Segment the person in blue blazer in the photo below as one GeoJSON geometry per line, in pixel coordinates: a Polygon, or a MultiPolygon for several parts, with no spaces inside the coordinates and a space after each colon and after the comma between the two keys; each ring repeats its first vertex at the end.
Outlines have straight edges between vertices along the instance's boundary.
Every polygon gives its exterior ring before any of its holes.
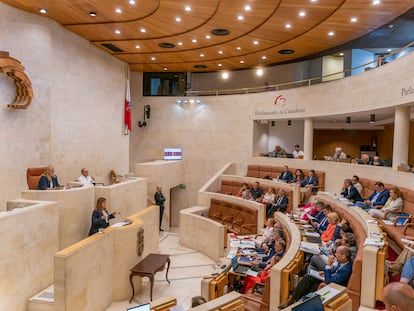
{"type": "Polygon", "coordinates": [[[375,185],[375,189],[373,193],[366,200],[362,202],[357,202],[356,205],[357,205],[365,210],[368,210],[375,207],[376,206],[384,206],[387,201],[389,197],[389,191],[387,190],[382,182],[376,182],[375,185]]]}
{"type": "Polygon", "coordinates": [[[352,202],[357,202],[361,201],[362,202],[363,200],[359,192],[352,184],[352,183],[351,179],[345,179],[343,185],[343,190],[341,193],[342,196],[352,202]]]}
{"type": "Polygon", "coordinates": [[[316,186],[318,185],[318,179],[316,175],[315,174],[315,170],[311,169],[308,174],[304,181],[303,180],[300,186],[303,187],[313,188],[311,190],[313,194],[317,194],[317,190],[316,186]]]}
{"type": "Polygon", "coordinates": [[[317,278],[310,275],[311,274],[306,274],[301,280],[294,290],[290,299],[285,303],[279,306],[279,309],[284,309],[297,301],[308,293],[316,291],[321,284],[326,284],[335,283],[346,287],[352,273],[352,265],[350,248],[346,246],[339,246],[336,251],[334,256],[329,257],[327,266],[324,271],[318,273],[319,277],[317,278]]]}
{"type": "Polygon", "coordinates": [[[93,235],[99,231],[99,229],[103,229],[109,226],[109,220],[115,218],[115,215],[120,213],[116,212],[109,213],[107,210],[107,202],[105,198],[101,197],[97,200],[96,208],[93,212],[92,215],[91,226],[89,232],[89,236],[93,235]]]}
{"type": "Polygon", "coordinates": [[[59,184],[57,176],[55,174],[55,168],[52,166],[48,166],[45,171],[45,173],[41,175],[38,185],[37,189],[40,190],[52,190],[57,187],[63,187],[59,184]]]}
{"type": "Polygon", "coordinates": [[[289,170],[288,166],[284,166],[282,173],[280,174],[278,179],[281,181],[288,183],[293,179],[293,175],[292,174],[289,170]]]}
{"type": "Polygon", "coordinates": [[[287,197],[285,192],[283,189],[279,189],[278,194],[275,200],[274,204],[267,204],[266,209],[266,217],[269,218],[273,218],[273,216],[274,212],[278,211],[285,212],[287,208],[288,202],[288,197],[287,197]]]}

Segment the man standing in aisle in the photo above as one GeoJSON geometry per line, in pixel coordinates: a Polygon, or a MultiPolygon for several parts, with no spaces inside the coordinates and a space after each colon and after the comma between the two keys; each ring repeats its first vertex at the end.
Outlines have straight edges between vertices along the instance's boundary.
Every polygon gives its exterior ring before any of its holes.
{"type": "Polygon", "coordinates": [[[161,186],[157,186],[156,189],[156,193],[155,191],[154,198],[157,206],[158,205],[160,209],[160,216],[159,227],[159,231],[164,231],[161,226],[162,222],[163,215],[164,211],[164,203],[166,199],[165,198],[162,192],[162,188],[161,186]]]}

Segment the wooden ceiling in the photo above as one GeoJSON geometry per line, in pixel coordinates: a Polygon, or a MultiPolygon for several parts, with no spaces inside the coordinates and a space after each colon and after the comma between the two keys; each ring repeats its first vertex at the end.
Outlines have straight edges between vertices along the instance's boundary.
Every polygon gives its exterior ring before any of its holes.
{"type": "Polygon", "coordinates": [[[103,50],[128,63],[133,71],[154,72],[198,72],[250,68],[283,62],[312,55],[345,43],[371,31],[399,16],[414,6],[414,0],[380,0],[378,5],[371,0],[192,0],[2,0],[1,1],[15,7],[36,14],[51,18],[103,50]],[[229,31],[228,35],[217,36],[210,33],[215,29],[225,29],[229,31]],[[113,52],[102,44],[110,44],[123,51],[113,52]],[[174,46],[168,48],[160,47],[160,43],[169,43],[174,46]],[[281,50],[292,50],[293,54],[280,54],[281,50]],[[38,11],[42,7],[48,11],[43,14],[38,11]],[[96,17],[90,16],[89,12],[96,12],[96,17]]]}

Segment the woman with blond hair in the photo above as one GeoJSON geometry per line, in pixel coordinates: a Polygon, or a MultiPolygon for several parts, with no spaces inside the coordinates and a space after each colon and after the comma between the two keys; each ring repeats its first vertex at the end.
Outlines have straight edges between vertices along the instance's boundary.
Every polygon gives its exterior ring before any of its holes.
{"type": "Polygon", "coordinates": [[[387,219],[390,220],[394,220],[395,216],[396,218],[402,210],[403,206],[403,200],[401,192],[398,187],[395,187],[389,190],[389,197],[387,201],[384,205],[385,206],[378,205],[374,206],[376,207],[368,211],[369,213],[372,217],[384,219],[385,213],[388,212],[387,215],[387,219]]]}
{"type": "Polygon", "coordinates": [[[89,236],[94,234],[96,233],[101,229],[103,229],[109,226],[109,220],[115,218],[115,214],[117,214],[117,212],[115,212],[109,213],[107,209],[107,202],[105,198],[101,197],[97,199],[97,201],[95,210],[93,211],[90,230],[89,232],[89,236]]]}
{"type": "Polygon", "coordinates": [[[321,238],[322,242],[327,243],[333,238],[336,227],[340,219],[339,215],[335,212],[332,212],[327,215],[328,221],[328,225],[325,231],[322,233],[321,238]]]}
{"type": "Polygon", "coordinates": [[[62,187],[59,183],[56,175],[55,174],[55,169],[53,166],[49,165],[45,170],[44,174],[42,174],[39,180],[38,186],[37,189],[40,190],[52,190],[57,187],[62,187]]]}

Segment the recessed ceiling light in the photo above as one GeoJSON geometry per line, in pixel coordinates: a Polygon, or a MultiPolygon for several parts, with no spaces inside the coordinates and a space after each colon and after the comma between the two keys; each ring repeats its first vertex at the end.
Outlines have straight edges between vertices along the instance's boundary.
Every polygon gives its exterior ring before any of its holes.
{"type": "Polygon", "coordinates": [[[260,43],[256,40],[254,41],[253,42],[254,45],[258,45],[260,43]]]}
{"type": "Polygon", "coordinates": [[[285,28],[290,29],[292,27],[291,24],[287,23],[285,26],[285,28]]]}
{"type": "Polygon", "coordinates": [[[237,50],[241,50],[241,47],[236,47],[237,50]]]}
{"type": "Polygon", "coordinates": [[[168,67],[164,67],[163,69],[164,71],[168,71],[168,67]]]}
{"type": "Polygon", "coordinates": [[[359,20],[355,17],[353,17],[349,20],[353,23],[354,23],[358,21],[359,20]]]}
{"type": "Polygon", "coordinates": [[[151,57],[151,60],[154,61],[157,59],[155,57],[151,57]]]}
{"type": "Polygon", "coordinates": [[[190,6],[185,6],[185,11],[189,12],[190,11],[192,10],[190,6]]]}
{"type": "Polygon", "coordinates": [[[309,0],[312,2],[317,2],[317,0],[309,0]]]}
{"type": "Polygon", "coordinates": [[[267,59],[267,56],[263,56],[261,57],[263,60],[267,59]]]}
{"type": "Polygon", "coordinates": [[[205,55],[204,54],[200,54],[200,57],[204,57],[205,55]]]}
{"type": "Polygon", "coordinates": [[[219,54],[223,54],[223,51],[219,50],[218,53],[219,54]]]}
{"type": "Polygon", "coordinates": [[[146,29],[145,28],[141,28],[140,31],[142,33],[146,33],[146,29]]]}
{"type": "Polygon", "coordinates": [[[333,36],[336,34],[332,31],[330,31],[329,33],[328,31],[328,36],[333,36]]]}
{"type": "Polygon", "coordinates": [[[240,63],[243,64],[244,64],[244,60],[240,60],[240,63]]]}
{"type": "Polygon", "coordinates": [[[136,1],[134,0],[130,0],[129,3],[129,4],[134,5],[136,4],[136,1]]]}
{"type": "Polygon", "coordinates": [[[376,0],[372,1],[373,6],[374,5],[376,5],[380,4],[380,0],[376,0]]]}
{"type": "Polygon", "coordinates": [[[211,39],[211,36],[210,35],[206,35],[205,38],[207,39],[211,39]]]}
{"type": "Polygon", "coordinates": [[[246,11],[250,11],[251,9],[252,8],[248,5],[245,5],[244,10],[246,11]]]}
{"type": "Polygon", "coordinates": [[[48,12],[47,9],[43,8],[40,8],[39,11],[40,13],[45,14],[48,12]]]}
{"type": "Polygon", "coordinates": [[[177,45],[182,46],[184,44],[182,42],[178,42],[177,45]]]}
{"type": "Polygon", "coordinates": [[[121,34],[121,31],[119,30],[115,30],[115,34],[121,34]]]}
{"type": "Polygon", "coordinates": [[[237,18],[239,21],[240,19],[240,21],[244,19],[245,18],[241,15],[240,14],[237,18]]]}
{"type": "Polygon", "coordinates": [[[138,45],[135,46],[136,49],[140,49],[140,46],[138,45]]]}
{"type": "Polygon", "coordinates": [[[344,53],[340,52],[342,53],[339,53],[340,56],[344,56],[344,53]]]}
{"type": "Polygon", "coordinates": [[[197,40],[196,39],[192,39],[193,44],[194,43],[197,43],[197,40]]]}
{"type": "Polygon", "coordinates": [[[176,17],[175,19],[177,22],[181,22],[181,18],[180,17],[176,17]]]}
{"type": "Polygon", "coordinates": [[[219,62],[218,67],[222,67],[222,64],[220,63],[219,62]]]}
{"type": "Polygon", "coordinates": [[[306,16],[306,12],[304,11],[300,11],[299,14],[300,17],[302,17],[306,16]]]}
{"type": "Polygon", "coordinates": [[[89,12],[89,15],[92,17],[96,17],[97,15],[97,13],[93,11],[89,12]]]}
{"type": "Polygon", "coordinates": [[[122,10],[120,8],[116,8],[115,11],[117,13],[122,13],[122,10]]]}

